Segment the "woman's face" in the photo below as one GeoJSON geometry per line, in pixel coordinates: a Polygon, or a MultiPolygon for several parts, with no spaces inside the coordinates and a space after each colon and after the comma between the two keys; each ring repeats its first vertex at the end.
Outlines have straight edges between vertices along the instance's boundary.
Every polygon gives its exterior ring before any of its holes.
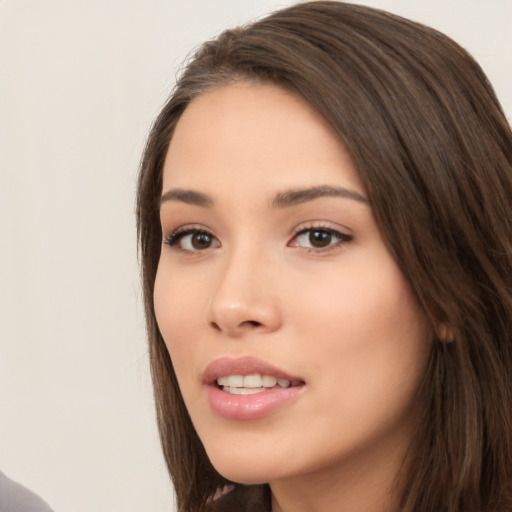
{"type": "Polygon", "coordinates": [[[218,88],[193,100],[178,123],[165,161],[161,210],[163,241],[154,294],[157,321],[170,353],[185,404],[213,465],[228,479],[247,483],[270,482],[351,468],[364,459],[368,468],[385,460],[388,465],[402,456],[415,426],[415,399],[429,358],[430,336],[426,321],[408,283],[388,251],[377,228],[360,179],[347,152],[326,122],[299,97],[276,86],[241,83],[218,88]]]}

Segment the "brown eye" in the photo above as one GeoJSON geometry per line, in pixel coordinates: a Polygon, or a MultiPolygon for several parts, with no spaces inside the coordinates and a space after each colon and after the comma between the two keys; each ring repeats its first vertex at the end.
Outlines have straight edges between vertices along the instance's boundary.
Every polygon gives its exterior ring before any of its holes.
{"type": "Polygon", "coordinates": [[[191,235],[190,242],[191,246],[196,250],[203,250],[209,248],[211,245],[213,240],[212,236],[206,233],[200,233],[195,233],[191,235]]]}
{"type": "Polygon", "coordinates": [[[179,230],[171,235],[165,242],[172,247],[185,251],[192,252],[198,252],[207,250],[213,248],[220,247],[220,242],[215,236],[208,232],[196,229],[179,230]]]}
{"type": "Polygon", "coordinates": [[[295,247],[300,247],[311,251],[322,252],[332,249],[352,240],[352,236],[340,232],[330,228],[309,228],[299,231],[290,243],[290,246],[295,247]]]}
{"type": "Polygon", "coordinates": [[[311,230],[309,233],[309,242],[312,247],[317,248],[322,248],[326,247],[330,245],[332,240],[332,233],[327,231],[321,230],[311,230]]]}

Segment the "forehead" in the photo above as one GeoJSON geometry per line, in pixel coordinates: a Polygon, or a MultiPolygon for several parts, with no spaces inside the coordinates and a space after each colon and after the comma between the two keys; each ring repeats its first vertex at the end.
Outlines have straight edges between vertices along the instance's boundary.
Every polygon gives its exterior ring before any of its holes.
{"type": "Polygon", "coordinates": [[[169,187],[201,187],[246,181],[263,185],[270,182],[277,187],[309,185],[322,182],[343,180],[345,184],[362,190],[360,179],[342,142],[325,119],[297,94],[275,85],[242,82],[220,87],[201,95],[192,101],[178,122],[164,163],[164,190],[169,187]]]}

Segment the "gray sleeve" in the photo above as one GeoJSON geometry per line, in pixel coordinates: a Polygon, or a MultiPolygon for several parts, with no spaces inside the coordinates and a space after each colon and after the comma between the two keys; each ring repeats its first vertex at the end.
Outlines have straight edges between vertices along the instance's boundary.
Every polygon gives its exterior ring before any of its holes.
{"type": "Polygon", "coordinates": [[[33,492],[16,482],[10,479],[0,472],[0,512],[52,512],[49,506],[38,496],[33,492]]]}

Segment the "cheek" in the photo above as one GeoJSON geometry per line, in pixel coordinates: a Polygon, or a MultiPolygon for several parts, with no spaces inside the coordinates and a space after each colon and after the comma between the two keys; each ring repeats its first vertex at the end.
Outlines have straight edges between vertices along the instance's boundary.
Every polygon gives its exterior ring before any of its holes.
{"type": "Polygon", "coordinates": [[[204,325],[204,316],[200,314],[205,308],[206,295],[197,280],[190,280],[178,272],[167,271],[164,267],[159,267],[155,281],[154,296],[155,315],[161,333],[171,356],[176,373],[181,373],[181,367],[186,364],[189,359],[186,354],[194,349],[194,342],[197,338],[196,331],[204,325]]]}
{"type": "Polygon", "coordinates": [[[429,352],[427,321],[405,279],[393,262],[383,265],[381,260],[380,266],[373,271],[371,265],[366,265],[357,272],[347,267],[344,272],[330,272],[330,279],[317,279],[315,285],[308,286],[308,293],[295,297],[295,310],[298,321],[296,334],[305,340],[309,340],[303,348],[309,355],[308,365],[311,370],[321,375],[322,382],[329,380],[332,386],[344,386],[348,389],[357,388],[371,392],[372,386],[377,390],[384,382],[392,386],[409,381],[408,387],[416,385],[424,372],[429,352]]]}
{"type": "Polygon", "coordinates": [[[310,386],[315,398],[310,404],[308,415],[317,418],[318,430],[314,434],[319,439],[326,436],[325,431],[336,430],[343,433],[343,438],[334,445],[331,440],[321,447],[327,453],[335,453],[338,448],[353,447],[403,426],[402,435],[414,419],[413,409],[418,391],[427,367],[430,352],[425,318],[403,277],[391,269],[379,276],[361,274],[355,279],[348,273],[336,282],[332,282],[324,288],[324,294],[314,293],[304,299],[298,309],[309,311],[301,318],[301,325],[297,327],[303,334],[302,356],[311,377],[310,386]]]}

